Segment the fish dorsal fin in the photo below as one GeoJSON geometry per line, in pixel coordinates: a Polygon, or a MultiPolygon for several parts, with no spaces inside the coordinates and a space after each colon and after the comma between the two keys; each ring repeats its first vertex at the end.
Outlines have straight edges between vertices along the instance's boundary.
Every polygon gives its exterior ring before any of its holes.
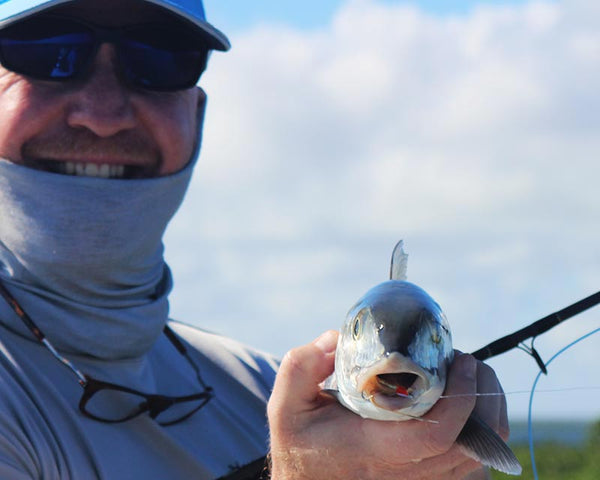
{"type": "Polygon", "coordinates": [[[404,240],[400,240],[396,245],[393,251],[391,260],[390,271],[390,280],[400,280],[404,281],[407,280],[407,270],[408,254],[405,253],[403,248],[404,244],[404,240]]]}

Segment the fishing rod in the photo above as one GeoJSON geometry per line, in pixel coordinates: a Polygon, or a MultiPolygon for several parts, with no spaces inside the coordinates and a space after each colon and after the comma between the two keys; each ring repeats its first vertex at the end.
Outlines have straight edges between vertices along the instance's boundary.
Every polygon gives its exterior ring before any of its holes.
{"type": "Polygon", "coordinates": [[[547,375],[547,370],[540,356],[533,346],[536,337],[548,331],[564,321],[597,305],[600,303],[600,291],[599,291],[563,309],[553,313],[515,332],[494,341],[472,353],[475,358],[482,361],[492,357],[506,352],[514,348],[520,348],[534,358],[541,371],[547,375]],[[522,345],[522,342],[532,337],[532,341],[530,346],[522,345]]]}

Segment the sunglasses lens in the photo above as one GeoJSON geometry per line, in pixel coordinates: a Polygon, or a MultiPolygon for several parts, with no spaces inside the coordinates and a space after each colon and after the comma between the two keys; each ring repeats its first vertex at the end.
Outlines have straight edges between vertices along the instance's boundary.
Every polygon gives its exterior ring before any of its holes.
{"type": "Polygon", "coordinates": [[[206,67],[209,51],[207,47],[198,44],[198,40],[173,29],[162,29],[155,26],[131,29],[126,32],[120,46],[119,52],[124,75],[131,84],[145,89],[169,91],[193,87],[198,81],[200,76],[206,67]]]}
{"type": "Polygon", "coordinates": [[[33,19],[28,21],[21,22],[2,31],[0,35],[0,57],[4,66],[12,71],[39,79],[68,79],[78,74],[86,65],[94,50],[93,35],[77,23],[56,19],[33,19]]]}
{"type": "Polygon", "coordinates": [[[198,38],[179,24],[170,26],[158,25],[142,25],[113,32],[101,29],[95,30],[68,18],[48,16],[35,18],[21,22],[0,31],[0,60],[4,67],[17,73],[44,80],[65,80],[77,76],[88,67],[96,50],[96,44],[104,41],[115,42],[119,53],[121,72],[129,84],[145,89],[161,91],[171,91],[193,87],[206,67],[210,49],[199,42],[198,38]]]}

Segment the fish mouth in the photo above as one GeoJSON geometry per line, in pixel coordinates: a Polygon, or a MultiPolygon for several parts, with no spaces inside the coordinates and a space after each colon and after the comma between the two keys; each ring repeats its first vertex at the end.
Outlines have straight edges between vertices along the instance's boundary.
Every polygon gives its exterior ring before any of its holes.
{"type": "Polygon", "coordinates": [[[414,373],[408,372],[400,372],[398,373],[387,373],[376,375],[376,380],[380,393],[390,396],[402,396],[409,397],[414,390],[413,386],[420,377],[414,373]]]}
{"type": "Polygon", "coordinates": [[[397,352],[394,352],[361,373],[357,379],[357,386],[363,397],[378,407],[390,411],[398,411],[410,407],[418,402],[420,397],[429,390],[431,385],[430,380],[431,374],[418,365],[410,359],[397,352]]]}

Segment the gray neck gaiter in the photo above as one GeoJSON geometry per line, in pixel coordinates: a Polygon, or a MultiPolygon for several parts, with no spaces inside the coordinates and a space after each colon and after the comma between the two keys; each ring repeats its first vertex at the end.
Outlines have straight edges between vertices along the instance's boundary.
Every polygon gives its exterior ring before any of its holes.
{"type": "MultiPolygon", "coordinates": [[[[160,335],[168,316],[168,294],[172,285],[171,274],[163,258],[162,237],[168,223],[181,203],[191,177],[194,161],[176,174],[152,179],[128,180],[76,177],[38,171],[0,159],[0,279],[55,346],[62,351],[109,359],[136,357],[146,352],[160,335]]],[[[7,304],[0,298],[0,323],[28,337],[34,338],[7,304]]]]}

